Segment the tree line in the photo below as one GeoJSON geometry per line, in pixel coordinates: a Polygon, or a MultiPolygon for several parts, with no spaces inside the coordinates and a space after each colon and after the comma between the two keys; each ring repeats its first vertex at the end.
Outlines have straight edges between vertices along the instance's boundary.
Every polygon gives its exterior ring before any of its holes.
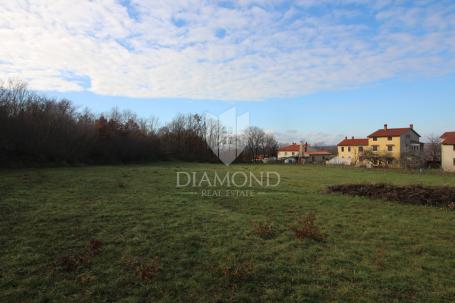
{"type": "MultiPolygon", "coordinates": [[[[80,112],[69,100],[63,99],[58,100],[33,92],[22,82],[9,81],[0,84],[0,166],[8,166],[42,164],[100,164],[142,162],[164,160],[173,160],[211,162],[219,162],[218,158],[208,145],[222,144],[219,139],[226,128],[217,121],[211,120],[200,114],[179,114],[171,121],[160,127],[157,118],[144,119],[129,111],[120,112],[114,108],[109,114],[95,114],[86,109],[80,112]]],[[[251,162],[261,156],[275,156],[279,145],[274,136],[257,127],[250,127],[240,135],[246,147],[236,161],[251,162]]]]}

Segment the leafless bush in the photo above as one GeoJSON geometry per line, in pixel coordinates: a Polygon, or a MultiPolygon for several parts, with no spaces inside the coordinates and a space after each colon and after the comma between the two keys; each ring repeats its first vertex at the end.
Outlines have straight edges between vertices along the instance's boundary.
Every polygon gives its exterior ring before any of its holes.
{"type": "Polygon", "coordinates": [[[150,259],[134,258],[126,254],[123,258],[124,263],[131,269],[135,272],[136,276],[143,281],[150,281],[154,279],[158,274],[161,268],[160,257],[156,256],[150,259]]]}
{"type": "Polygon", "coordinates": [[[254,222],[252,223],[253,227],[253,230],[256,235],[263,239],[271,239],[275,234],[275,232],[273,224],[269,222],[254,222]]]}
{"type": "Polygon", "coordinates": [[[326,236],[322,234],[319,228],[315,223],[316,217],[315,213],[310,213],[298,220],[297,224],[295,224],[292,228],[297,239],[304,239],[308,238],[319,242],[325,240],[326,236]]]}
{"type": "Polygon", "coordinates": [[[235,284],[243,282],[250,279],[254,272],[254,264],[252,260],[238,261],[234,260],[231,264],[223,266],[223,275],[226,280],[229,284],[235,284]]]}
{"type": "Polygon", "coordinates": [[[80,268],[85,267],[90,267],[92,262],[92,258],[100,253],[102,244],[101,240],[93,239],[89,241],[89,242],[86,248],[81,251],[77,253],[73,253],[65,255],[59,258],[58,262],[58,266],[65,271],[74,271],[80,268]]]}

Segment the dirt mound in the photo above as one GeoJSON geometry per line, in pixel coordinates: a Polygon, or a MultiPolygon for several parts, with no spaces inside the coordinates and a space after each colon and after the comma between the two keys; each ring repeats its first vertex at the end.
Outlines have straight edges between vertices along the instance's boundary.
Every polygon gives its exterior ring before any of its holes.
{"type": "Polygon", "coordinates": [[[341,185],[328,186],[328,192],[333,193],[339,193],[354,196],[359,196],[377,199],[382,199],[390,201],[395,201],[403,203],[453,208],[455,201],[455,188],[447,187],[427,187],[419,185],[400,186],[396,186],[389,184],[345,184],[341,185]]]}

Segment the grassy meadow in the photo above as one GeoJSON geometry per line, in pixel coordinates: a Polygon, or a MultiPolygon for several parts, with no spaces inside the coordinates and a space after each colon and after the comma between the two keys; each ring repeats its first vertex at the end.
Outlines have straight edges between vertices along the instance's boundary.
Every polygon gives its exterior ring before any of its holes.
{"type": "Polygon", "coordinates": [[[0,302],[417,302],[455,302],[455,211],[450,210],[330,194],[325,193],[326,186],[341,183],[384,182],[401,185],[412,184],[455,186],[455,176],[436,172],[411,172],[396,170],[373,170],[331,167],[270,165],[233,165],[229,167],[212,164],[161,163],[146,165],[7,170],[0,171],[0,302]],[[275,171],[281,174],[281,185],[271,188],[253,188],[255,195],[247,197],[227,196],[203,197],[187,188],[176,188],[177,171],[218,173],[241,171],[248,172],[275,171]],[[317,226],[325,239],[321,241],[296,238],[293,226],[310,213],[315,213],[317,226]]]}

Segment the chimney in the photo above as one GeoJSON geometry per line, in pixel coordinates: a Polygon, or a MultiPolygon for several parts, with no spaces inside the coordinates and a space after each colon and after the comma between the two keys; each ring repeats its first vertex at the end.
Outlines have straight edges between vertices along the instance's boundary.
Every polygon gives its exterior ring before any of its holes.
{"type": "Polygon", "coordinates": [[[304,148],[305,154],[308,150],[308,144],[309,143],[305,142],[305,150],[304,148]]]}
{"type": "Polygon", "coordinates": [[[410,128],[413,129],[414,127],[414,125],[412,124],[410,124],[410,128]]]}
{"type": "Polygon", "coordinates": [[[345,136],[345,140],[349,139],[347,138],[349,137],[345,136]]]}
{"type": "Polygon", "coordinates": [[[352,140],[353,139],[356,137],[352,136],[352,140]]]}
{"type": "Polygon", "coordinates": [[[387,130],[388,129],[388,125],[386,124],[384,124],[384,130],[387,130]]]}

